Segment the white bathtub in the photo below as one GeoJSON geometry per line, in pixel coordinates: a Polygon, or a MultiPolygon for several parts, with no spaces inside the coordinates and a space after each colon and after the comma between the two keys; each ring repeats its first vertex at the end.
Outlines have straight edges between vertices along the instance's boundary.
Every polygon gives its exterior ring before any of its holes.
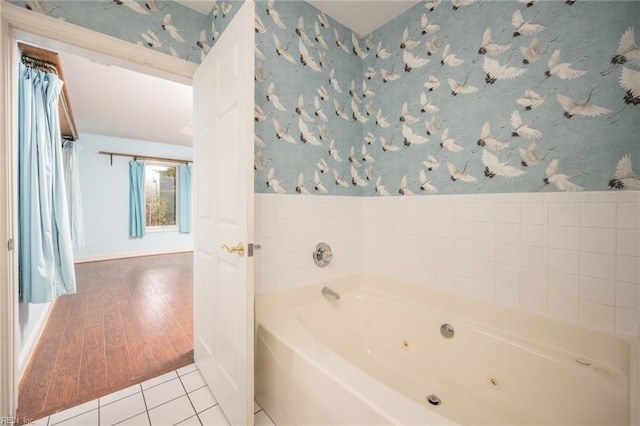
{"type": "Polygon", "coordinates": [[[257,335],[256,340],[256,399],[277,425],[363,425],[386,424],[424,425],[456,424],[465,425],[638,425],[638,342],[518,310],[375,276],[356,276],[310,286],[281,294],[260,296],[256,300],[257,335]],[[324,284],[341,293],[340,301],[329,300],[320,294],[324,284]],[[445,340],[440,331],[442,323],[450,323],[456,331],[453,338],[445,340]],[[434,407],[426,398],[436,394],[442,403],[434,407]]]}

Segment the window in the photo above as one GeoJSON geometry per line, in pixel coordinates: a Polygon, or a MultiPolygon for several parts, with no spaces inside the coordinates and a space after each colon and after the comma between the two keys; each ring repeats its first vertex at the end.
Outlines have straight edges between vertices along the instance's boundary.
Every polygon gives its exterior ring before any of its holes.
{"type": "Polygon", "coordinates": [[[171,227],[176,227],[177,223],[177,166],[161,164],[151,164],[147,163],[145,170],[145,191],[146,213],[146,226],[150,228],[171,227]]]}

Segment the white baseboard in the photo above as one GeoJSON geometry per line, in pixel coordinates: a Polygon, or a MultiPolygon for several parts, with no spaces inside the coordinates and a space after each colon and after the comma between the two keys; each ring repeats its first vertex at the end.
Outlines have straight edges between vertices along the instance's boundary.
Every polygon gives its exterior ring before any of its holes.
{"type": "Polygon", "coordinates": [[[47,303],[31,333],[28,339],[23,346],[18,358],[18,383],[22,378],[37,344],[44,330],[53,307],[55,301],[52,301],[47,303]]]}
{"type": "Polygon", "coordinates": [[[130,252],[118,253],[104,254],[92,256],[83,256],[74,258],[74,263],[78,264],[83,263],[103,261],[110,260],[114,260],[128,258],[151,256],[155,255],[172,254],[185,253],[192,252],[192,249],[184,249],[180,250],[172,249],[161,249],[157,250],[149,250],[130,252]]]}

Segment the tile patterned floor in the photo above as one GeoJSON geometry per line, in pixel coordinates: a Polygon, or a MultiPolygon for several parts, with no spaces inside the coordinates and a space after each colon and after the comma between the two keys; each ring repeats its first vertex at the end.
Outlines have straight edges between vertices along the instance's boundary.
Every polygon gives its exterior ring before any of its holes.
{"type": "MultiPolygon", "coordinates": [[[[32,426],[110,426],[114,425],[131,426],[159,426],[170,425],[193,426],[225,426],[229,424],[213,395],[206,384],[195,364],[187,366],[100,398],[35,421],[32,426]]],[[[275,426],[263,410],[255,403],[255,426],[275,426]]]]}

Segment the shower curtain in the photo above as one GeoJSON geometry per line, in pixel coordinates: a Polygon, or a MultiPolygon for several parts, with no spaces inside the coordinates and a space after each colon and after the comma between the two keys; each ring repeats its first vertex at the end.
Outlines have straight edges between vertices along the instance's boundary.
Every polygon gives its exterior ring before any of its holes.
{"type": "Polygon", "coordinates": [[[70,222],[72,245],[73,249],[80,249],[84,247],[84,232],[82,202],[80,182],[79,159],[79,145],[73,142],[63,141],[63,164],[65,175],[65,182],[67,194],[67,200],[70,222]]]}
{"type": "Polygon", "coordinates": [[[67,198],[64,177],[58,106],[58,100],[63,83],[56,75],[20,65],[19,93],[18,184],[19,270],[19,291],[20,303],[42,303],[50,301],[59,296],[76,292],[76,286],[67,198]]]}

